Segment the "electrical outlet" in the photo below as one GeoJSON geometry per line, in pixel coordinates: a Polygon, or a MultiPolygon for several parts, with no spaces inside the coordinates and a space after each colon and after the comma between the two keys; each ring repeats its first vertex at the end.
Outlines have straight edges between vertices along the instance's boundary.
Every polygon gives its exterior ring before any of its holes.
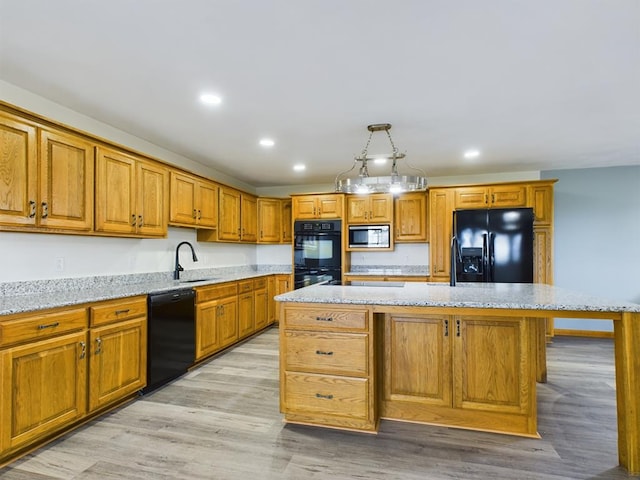
{"type": "Polygon", "coordinates": [[[56,257],[55,260],[55,270],[59,272],[65,271],[64,270],[65,264],[64,257],[56,257]]]}

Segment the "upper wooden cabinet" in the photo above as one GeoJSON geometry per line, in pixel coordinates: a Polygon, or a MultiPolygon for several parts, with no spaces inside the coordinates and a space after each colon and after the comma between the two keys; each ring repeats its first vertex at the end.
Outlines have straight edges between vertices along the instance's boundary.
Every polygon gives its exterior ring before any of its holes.
{"type": "Polygon", "coordinates": [[[169,223],[178,226],[188,226],[206,229],[215,229],[218,222],[218,188],[215,183],[175,170],[171,170],[170,177],[170,208],[169,223]]]}
{"type": "Polygon", "coordinates": [[[527,186],[523,184],[503,184],[505,185],[460,187],[455,189],[455,208],[460,209],[518,207],[527,207],[527,186]]]}
{"type": "Polygon", "coordinates": [[[450,269],[450,246],[452,231],[453,190],[445,188],[441,189],[429,189],[429,213],[430,225],[429,229],[430,247],[429,245],[430,255],[431,279],[435,281],[440,281],[448,280],[450,269]]]}
{"type": "Polygon", "coordinates": [[[292,206],[292,202],[289,198],[281,201],[281,243],[291,243],[293,239],[292,206]]]}
{"type": "Polygon", "coordinates": [[[343,194],[315,194],[311,195],[293,196],[292,201],[293,219],[339,219],[343,217],[343,194]]]}
{"type": "Polygon", "coordinates": [[[282,215],[282,203],[280,199],[266,198],[259,198],[257,203],[258,207],[258,243],[280,243],[282,235],[283,223],[281,219],[282,215]]]}
{"type": "Polygon", "coordinates": [[[378,194],[358,195],[350,195],[346,197],[347,209],[347,223],[353,224],[370,223],[368,224],[383,223],[391,223],[393,220],[393,197],[391,194],[377,193],[378,194]]]}
{"type": "Polygon", "coordinates": [[[210,241],[214,240],[229,241],[256,242],[258,237],[257,232],[258,223],[257,202],[257,197],[225,186],[220,186],[219,191],[219,224],[216,236],[205,234],[199,235],[198,239],[202,241],[210,241]]]}
{"type": "Polygon", "coordinates": [[[0,218],[0,224],[10,226],[30,226],[65,231],[91,231],[93,227],[93,194],[94,158],[93,145],[80,137],[53,128],[45,127],[2,111],[0,115],[0,218]]]}
{"type": "Polygon", "coordinates": [[[4,225],[36,225],[36,220],[38,195],[37,174],[37,151],[36,126],[12,115],[0,111],[0,223],[4,225]]]}
{"type": "Polygon", "coordinates": [[[427,242],[427,194],[424,192],[411,192],[409,193],[404,193],[394,199],[394,218],[395,242],[427,242]]]}
{"type": "Polygon", "coordinates": [[[96,157],[96,210],[95,231],[123,234],[133,234],[149,236],[164,236],[167,232],[167,221],[165,212],[167,172],[165,168],[157,164],[150,163],[118,151],[103,147],[98,147],[96,157]]]}

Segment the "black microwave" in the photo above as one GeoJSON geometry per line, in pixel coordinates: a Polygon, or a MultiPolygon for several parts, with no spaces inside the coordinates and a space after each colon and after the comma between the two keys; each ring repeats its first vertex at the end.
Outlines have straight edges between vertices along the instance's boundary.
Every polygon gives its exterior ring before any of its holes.
{"type": "Polygon", "coordinates": [[[391,248],[390,225],[348,225],[348,245],[350,249],[363,248],[376,248],[378,249],[391,248]]]}

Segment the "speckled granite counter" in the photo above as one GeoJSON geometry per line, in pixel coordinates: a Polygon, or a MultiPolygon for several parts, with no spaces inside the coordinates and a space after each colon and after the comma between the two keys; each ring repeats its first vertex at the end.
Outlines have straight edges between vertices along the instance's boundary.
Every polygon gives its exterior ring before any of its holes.
{"type": "Polygon", "coordinates": [[[376,277],[385,276],[424,277],[430,275],[429,267],[426,265],[378,265],[362,266],[352,265],[351,271],[345,272],[345,276],[369,276],[376,277]]]}
{"type": "Polygon", "coordinates": [[[445,283],[406,282],[401,286],[349,286],[315,285],[276,296],[276,301],[289,302],[350,304],[400,306],[453,307],[513,309],[600,312],[640,312],[640,304],[629,303],[595,297],[552,286],[539,284],[508,284],[460,283],[454,288],[445,283]]]}
{"type": "Polygon", "coordinates": [[[110,276],[103,276],[22,282],[0,283],[0,315],[33,311],[132,296],[163,292],[176,289],[189,289],[199,286],[240,280],[274,274],[291,274],[290,265],[267,265],[262,266],[230,267],[182,271],[180,282],[173,279],[173,272],[165,272],[110,276]]]}

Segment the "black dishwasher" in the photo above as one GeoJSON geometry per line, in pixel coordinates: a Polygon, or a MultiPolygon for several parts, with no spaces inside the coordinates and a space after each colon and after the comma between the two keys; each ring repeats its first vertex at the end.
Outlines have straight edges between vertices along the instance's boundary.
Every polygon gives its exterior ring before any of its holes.
{"type": "Polygon", "coordinates": [[[148,393],[185,373],[189,367],[193,365],[195,360],[195,308],[194,304],[195,292],[191,289],[180,289],[148,296],[147,351],[147,385],[141,392],[148,393]]]}

